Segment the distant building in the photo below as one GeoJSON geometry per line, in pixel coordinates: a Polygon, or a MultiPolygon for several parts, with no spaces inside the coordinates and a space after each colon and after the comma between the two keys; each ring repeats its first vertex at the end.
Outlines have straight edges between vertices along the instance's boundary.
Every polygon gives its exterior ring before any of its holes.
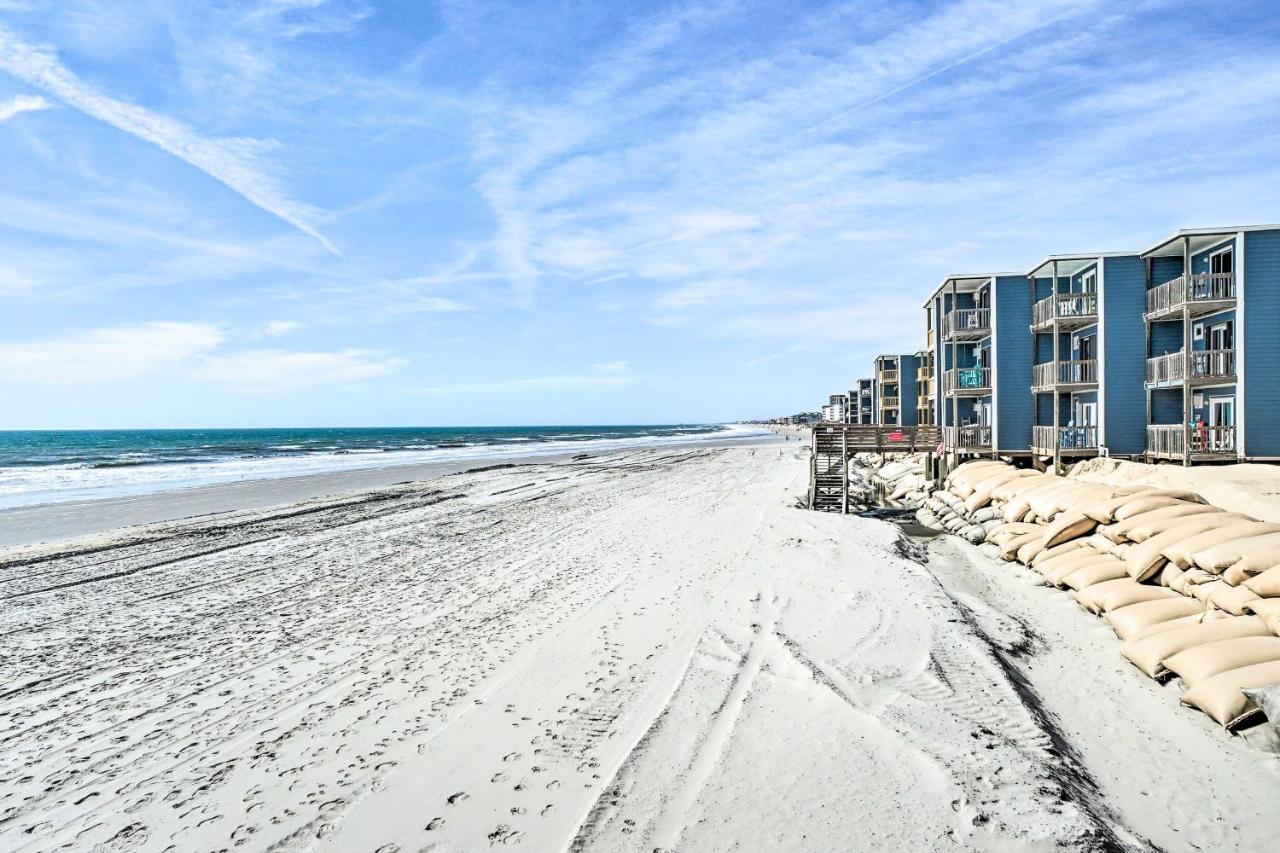
{"type": "Polygon", "coordinates": [[[918,422],[918,412],[917,373],[920,360],[913,354],[881,355],[875,359],[875,380],[878,392],[876,399],[875,423],[887,425],[915,426],[918,422]]]}
{"type": "Polygon", "coordinates": [[[856,386],[851,392],[851,413],[850,422],[855,424],[868,425],[875,423],[875,398],[876,384],[874,379],[870,378],[857,379],[856,386]]]}

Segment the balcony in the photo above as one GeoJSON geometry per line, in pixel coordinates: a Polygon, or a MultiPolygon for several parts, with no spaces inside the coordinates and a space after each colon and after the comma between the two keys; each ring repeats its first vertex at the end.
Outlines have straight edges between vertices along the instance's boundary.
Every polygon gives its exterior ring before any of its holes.
{"type": "Polygon", "coordinates": [[[976,340],[990,336],[990,309],[984,308],[978,309],[956,309],[943,316],[941,326],[942,339],[947,340],[976,340]]]}
{"type": "Polygon", "coordinates": [[[946,432],[946,445],[949,450],[957,451],[972,450],[990,450],[992,445],[992,427],[988,425],[963,425],[958,427],[947,427],[946,432]]]}
{"type": "Polygon", "coordinates": [[[1058,294],[1038,301],[1033,307],[1032,328],[1036,330],[1051,327],[1056,323],[1060,328],[1078,328],[1094,324],[1098,321],[1097,304],[1097,294],[1092,292],[1058,294]]]}
{"type": "Polygon", "coordinates": [[[899,406],[899,397],[895,396],[891,397],[882,397],[880,405],[882,409],[891,408],[896,410],[899,406]]]}
{"type": "Polygon", "coordinates": [[[1199,316],[1234,307],[1236,300],[1234,273],[1200,273],[1190,275],[1184,274],[1149,290],[1146,295],[1146,319],[1151,320],[1165,319],[1178,314],[1185,308],[1191,316],[1199,316]]]}
{"type": "Polygon", "coordinates": [[[1060,427],[1033,425],[1032,452],[1043,455],[1052,455],[1056,452],[1060,455],[1095,455],[1098,447],[1097,427],[1060,427]]]}
{"type": "Polygon", "coordinates": [[[1234,349],[1226,350],[1208,350],[1187,352],[1181,351],[1148,359],[1146,369],[1146,384],[1148,388],[1177,386],[1187,381],[1193,384],[1205,384],[1213,382],[1233,382],[1236,377],[1236,353],[1234,349]]]}
{"type": "Polygon", "coordinates": [[[897,383],[899,370],[895,369],[882,369],[879,374],[878,378],[880,383],[897,383]]]}
{"type": "Polygon", "coordinates": [[[1237,457],[1234,426],[1209,426],[1192,428],[1181,424],[1147,425],[1146,453],[1149,458],[1200,461],[1231,460],[1237,457]],[[1187,454],[1188,442],[1191,450],[1187,454]]]}
{"type": "Polygon", "coordinates": [[[945,392],[950,395],[983,395],[991,392],[991,369],[980,367],[968,367],[948,370],[945,375],[945,392]]]}
{"type": "Polygon", "coordinates": [[[1097,363],[1095,359],[1071,360],[1033,364],[1032,383],[1033,390],[1045,390],[1063,386],[1078,387],[1096,385],[1098,381],[1097,363]]]}

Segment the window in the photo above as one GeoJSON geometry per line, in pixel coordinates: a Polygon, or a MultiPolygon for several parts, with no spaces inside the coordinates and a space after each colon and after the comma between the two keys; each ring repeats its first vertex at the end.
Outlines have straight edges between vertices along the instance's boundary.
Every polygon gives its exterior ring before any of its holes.
{"type": "Polygon", "coordinates": [[[1227,247],[1211,254],[1209,260],[1210,268],[1210,272],[1214,274],[1230,274],[1234,272],[1233,255],[1233,247],[1227,247]]]}
{"type": "Polygon", "coordinates": [[[1209,328],[1208,350],[1231,350],[1234,346],[1234,321],[1230,321],[1213,326],[1209,328]]]}
{"type": "Polygon", "coordinates": [[[1085,293],[1096,293],[1096,270],[1090,270],[1082,275],[1081,280],[1081,290],[1085,293]]]}

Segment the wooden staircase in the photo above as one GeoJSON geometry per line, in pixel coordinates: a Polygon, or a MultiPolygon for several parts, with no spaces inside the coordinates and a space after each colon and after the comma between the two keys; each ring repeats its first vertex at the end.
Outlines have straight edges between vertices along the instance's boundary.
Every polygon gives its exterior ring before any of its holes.
{"type": "Polygon", "coordinates": [[[932,453],[939,445],[941,434],[939,427],[930,425],[909,427],[885,425],[826,424],[815,425],[811,432],[811,478],[809,494],[809,508],[818,511],[848,513],[850,509],[848,471],[848,460],[857,453],[932,453]]]}

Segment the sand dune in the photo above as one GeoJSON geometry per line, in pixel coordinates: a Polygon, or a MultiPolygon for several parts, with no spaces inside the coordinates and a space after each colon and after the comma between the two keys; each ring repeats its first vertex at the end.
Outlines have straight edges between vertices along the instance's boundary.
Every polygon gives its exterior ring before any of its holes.
{"type": "Polygon", "coordinates": [[[953,541],[913,544],[889,523],[796,510],[808,473],[800,447],[766,447],[634,452],[579,461],[477,472],[346,496],[139,528],[64,546],[0,553],[0,673],[0,849],[171,849],[472,850],[502,845],[532,850],[777,849],[827,850],[1261,848],[1276,835],[1274,759],[1229,739],[1121,665],[1109,644],[1078,630],[1072,606],[1043,604],[1040,589],[953,541]],[[1096,661],[1094,680],[1072,681],[1082,658],[1096,661]]]}

